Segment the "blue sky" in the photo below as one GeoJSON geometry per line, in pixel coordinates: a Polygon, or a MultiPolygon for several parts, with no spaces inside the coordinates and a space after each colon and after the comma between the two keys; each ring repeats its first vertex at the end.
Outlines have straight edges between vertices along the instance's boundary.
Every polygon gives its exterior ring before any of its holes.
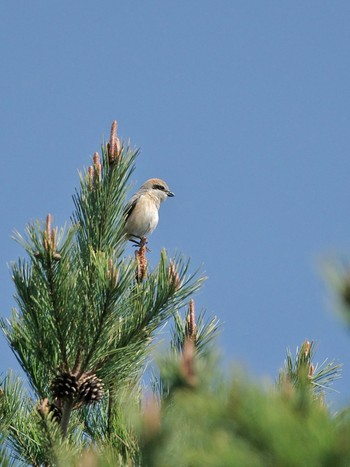
{"type": "MultiPolygon", "coordinates": [[[[8,316],[15,301],[7,263],[23,254],[10,237],[15,228],[22,232],[26,223],[52,212],[56,224],[63,225],[73,209],[71,196],[78,181],[77,170],[89,164],[93,152],[99,149],[103,136],[108,137],[112,119],[119,121],[119,134],[141,149],[134,180],[137,187],[149,177],[163,177],[177,196],[161,207],[159,227],[150,239],[151,261],[155,264],[160,248],[166,247],[171,254],[178,250],[191,257],[193,270],[201,266],[209,278],[196,300],[197,308],[205,307],[209,314],[216,314],[224,324],[219,342],[227,362],[238,361],[253,375],[275,377],[284,360],[286,346],[293,349],[306,338],[318,342],[317,362],[329,357],[344,363],[343,379],[334,385],[340,393],[328,397],[337,404],[350,403],[350,337],[337,314],[319,268],[324,258],[350,254],[349,180],[350,166],[350,4],[346,1],[183,1],[90,1],[86,2],[4,1],[0,5],[1,22],[0,39],[2,70],[0,77],[0,117],[2,180],[0,272],[1,315],[8,316]]],[[[2,338],[2,370],[16,363],[2,338]]]]}

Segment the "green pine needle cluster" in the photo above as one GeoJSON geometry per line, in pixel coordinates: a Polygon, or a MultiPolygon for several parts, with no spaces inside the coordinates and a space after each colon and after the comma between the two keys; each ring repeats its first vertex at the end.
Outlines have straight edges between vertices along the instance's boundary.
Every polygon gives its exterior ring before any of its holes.
{"type": "Polygon", "coordinates": [[[325,390],[330,388],[335,380],[339,379],[341,376],[342,365],[338,364],[333,361],[329,362],[326,360],[320,364],[313,365],[313,361],[315,352],[314,346],[314,342],[305,341],[300,348],[296,349],[295,358],[288,348],[284,367],[281,371],[279,377],[279,385],[282,386],[289,383],[296,387],[308,388],[317,396],[322,398],[325,390]]]}

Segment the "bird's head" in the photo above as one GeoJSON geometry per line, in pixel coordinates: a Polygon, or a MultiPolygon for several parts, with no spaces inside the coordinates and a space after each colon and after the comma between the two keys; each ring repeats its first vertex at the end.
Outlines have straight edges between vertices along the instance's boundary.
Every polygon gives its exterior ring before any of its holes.
{"type": "Polygon", "coordinates": [[[174,193],[170,191],[168,185],[162,180],[158,178],[153,178],[148,180],[141,186],[141,190],[144,190],[150,192],[155,196],[161,201],[163,201],[168,197],[173,197],[174,193]]]}

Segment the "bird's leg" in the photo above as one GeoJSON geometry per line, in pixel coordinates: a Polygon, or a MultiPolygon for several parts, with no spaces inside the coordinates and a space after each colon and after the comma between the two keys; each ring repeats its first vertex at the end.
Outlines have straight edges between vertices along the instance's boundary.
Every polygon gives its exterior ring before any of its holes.
{"type": "Polygon", "coordinates": [[[142,239],[141,237],[134,236],[132,236],[136,238],[129,238],[129,241],[133,243],[135,244],[132,246],[136,247],[141,245],[141,241],[142,239]]]}
{"type": "Polygon", "coordinates": [[[145,248],[147,252],[148,252],[152,251],[147,247],[146,246],[148,242],[147,237],[141,237],[133,236],[136,238],[131,238],[128,240],[135,244],[132,246],[136,247],[140,247],[140,249],[145,248]],[[136,240],[137,237],[140,240],[136,240]]]}

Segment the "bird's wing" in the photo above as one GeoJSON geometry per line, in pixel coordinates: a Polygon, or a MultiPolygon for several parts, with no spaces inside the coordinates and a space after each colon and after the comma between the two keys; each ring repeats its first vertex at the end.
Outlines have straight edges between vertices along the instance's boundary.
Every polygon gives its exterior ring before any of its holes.
{"type": "Polygon", "coordinates": [[[136,195],[133,195],[130,199],[126,205],[124,210],[124,214],[126,219],[127,220],[132,212],[136,205],[137,197],[136,195]]]}

